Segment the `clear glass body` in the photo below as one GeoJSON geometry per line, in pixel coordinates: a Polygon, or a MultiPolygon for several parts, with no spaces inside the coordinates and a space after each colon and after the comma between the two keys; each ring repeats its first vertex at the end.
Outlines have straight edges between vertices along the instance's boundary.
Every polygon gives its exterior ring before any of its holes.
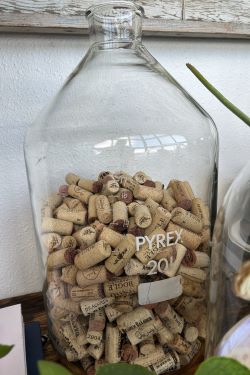
{"type": "Polygon", "coordinates": [[[213,238],[212,259],[210,287],[209,326],[209,339],[207,342],[207,355],[220,355],[233,357],[241,361],[250,367],[249,344],[250,346],[250,164],[248,163],[233,183],[230,188],[219,211],[215,226],[213,238]]]}
{"type": "MultiPolygon", "coordinates": [[[[166,268],[166,263],[160,265],[155,260],[155,254],[149,256],[143,263],[148,269],[159,266],[156,274],[140,277],[140,282],[170,280],[175,283],[158,289],[167,290],[172,288],[175,292],[164,297],[160,296],[148,299],[147,303],[155,301],[150,313],[155,317],[153,309],[159,301],[171,299],[173,303],[182,292],[182,277],[195,282],[197,276],[183,269],[184,277],[179,271],[180,261],[172,244],[178,241],[177,232],[168,230],[167,222],[177,226],[186,238],[191,236],[191,240],[181,239],[186,255],[186,264],[194,263],[195,255],[193,251],[198,249],[206,255],[209,251],[210,219],[216,211],[218,138],[215,125],[209,116],[150,54],[141,42],[141,9],[130,2],[113,2],[93,7],[87,14],[89,20],[92,45],[86,55],[68,79],[52,103],[29,130],[25,142],[25,156],[37,237],[46,284],[45,291],[52,336],[57,349],[64,354],[69,340],[65,331],[70,319],[68,311],[77,319],[82,315],[81,302],[86,300],[91,301],[92,296],[79,297],[73,296],[72,287],[80,289],[81,283],[70,282],[65,274],[73,268],[74,258],[86,250],[86,243],[78,239],[75,245],[76,233],[92,224],[96,233],[96,242],[103,238],[100,222],[125,237],[127,233],[132,234],[134,243],[139,246],[152,229],[151,221],[166,234],[170,231],[168,247],[175,253],[169,262],[179,261],[171,277],[162,274],[161,267],[166,268]],[[106,221],[97,213],[98,225],[93,223],[90,217],[89,197],[97,193],[108,198],[112,218],[106,221]],[[145,207],[145,200],[152,199],[168,218],[164,217],[163,222],[155,216],[156,207],[145,207]],[[140,208],[137,214],[129,207],[130,199],[143,207],[145,215],[140,219],[140,208]],[[115,203],[121,199],[125,205],[120,204],[121,212],[115,212],[115,203]],[[58,260],[65,249],[69,251],[64,256],[64,263],[58,260]],[[181,218],[173,219],[175,207],[181,218]],[[66,177],[68,185],[64,185],[64,176],[70,172],[75,173],[66,177]],[[195,196],[203,200],[192,204],[195,196]],[[75,304],[71,306],[72,298],[75,304]]],[[[184,340],[184,328],[188,323],[181,317],[183,327],[170,337],[179,343],[170,347],[182,356],[191,349],[192,345],[184,340]],[[187,349],[178,349],[183,343],[187,349]]],[[[66,352],[68,360],[88,358],[87,345],[100,342],[88,338],[83,344],[86,352],[77,353],[77,347],[71,344],[66,352]]],[[[206,291],[201,295],[191,295],[191,303],[197,303],[201,307],[203,319],[205,315],[206,291]]],[[[112,278],[126,277],[124,267],[132,257],[119,255],[124,260],[122,269],[111,272],[111,266],[108,271],[112,278]]],[[[109,342],[109,329],[116,329],[116,321],[106,324],[102,337],[103,342],[109,342]]],[[[123,349],[119,346],[119,356],[109,357],[105,343],[105,361],[112,362],[120,360],[123,349]]],[[[207,272],[202,269],[198,276],[198,284],[203,287],[207,272]]],[[[154,344],[157,350],[162,350],[154,327],[154,344]]],[[[103,210],[102,202],[99,197],[94,209],[103,210]]],[[[88,325],[89,313],[86,318],[82,317],[81,326],[88,325]]],[[[165,368],[179,368],[181,360],[165,368]]],[[[112,253],[120,252],[111,240],[112,253]]],[[[120,297],[138,293],[122,291],[120,297]]],[[[137,250],[132,258],[138,266],[137,250]]],[[[106,261],[102,259],[96,264],[103,267],[106,261]]],[[[157,251],[163,250],[161,243],[157,242],[157,251]]],[[[122,329],[122,342],[128,338],[122,329]]],[[[122,312],[130,310],[118,305],[122,312]]],[[[145,305],[145,298],[141,297],[140,303],[145,305]]],[[[90,262],[90,270],[97,265],[90,262]]],[[[136,347],[140,353],[140,339],[136,347]]],[[[104,289],[105,299],[110,295],[104,289]]],[[[190,359],[182,359],[182,363],[187,363],[190,359]]],[[[133,309],[139,305],[135,300],[133,309]]],[[[89,291],[99,297],[98,292],[89,291]]],[[[137,341],[132,339],[128,345],[137,341]]]]}

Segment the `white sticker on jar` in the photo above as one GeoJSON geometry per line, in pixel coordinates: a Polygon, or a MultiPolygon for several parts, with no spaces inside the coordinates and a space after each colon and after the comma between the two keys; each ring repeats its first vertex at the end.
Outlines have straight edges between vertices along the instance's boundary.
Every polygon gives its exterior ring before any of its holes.
{"type": "Polygon", "coordinates": [[[139,285],[138,292],[139,304],[142,305],[156,303],[168,300],[179,297],[183,291],[181,281],[181,275],[163,280],[147,283],[143,283],[139,285]]]}

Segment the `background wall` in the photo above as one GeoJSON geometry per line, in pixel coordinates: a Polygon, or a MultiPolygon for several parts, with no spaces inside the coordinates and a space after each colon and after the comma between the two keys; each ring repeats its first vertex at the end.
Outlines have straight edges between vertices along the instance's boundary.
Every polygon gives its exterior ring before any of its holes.
{"type": "MultiPolygon", "coordinates": [[[[89,41],[82,37],[6,35],[0,34],[0,174],[1,178],[0,191],[0,232],[1,236],[0,249],[0,298],[10,297],[41,290],[30,205],[22,147],[25,132],[28,126],[59,88],[86,51],[89,41]]],[[[200,84],[185,67],[185,62],[191,62],[199,69],[230,99],[243,110],[250,113],[250,46],[249,41],[168,39],[147,38],[144,42],[151,52],[213,117],[218,127],[220,139],[219,188],[220,203],[229,185],[239,171],[249,159],[250,151],[250,129],[227,110],[208,92],[200,84]]]]}

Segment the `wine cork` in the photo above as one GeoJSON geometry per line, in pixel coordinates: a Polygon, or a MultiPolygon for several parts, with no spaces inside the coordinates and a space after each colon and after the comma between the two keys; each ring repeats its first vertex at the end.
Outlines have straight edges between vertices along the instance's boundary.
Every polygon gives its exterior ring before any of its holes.
{"type": "Polygon", "coordinates": [[[113,203],[113,220],[112,225],[116,231],[123,233],[128,227],[128,212],[127,207],[125,203],[121,201],[120,201],[113,203]]]}
{"type": "Polygon", "coordinates": [[[62,274],[61,279],[62,281],[71,285],[75,285],[76,283],[76,275],[78,270],[76,266],[72,264],[62,268],[62,274]]]}
{"type": "Polygon", "coordinates": [[[87,332],[87,340],[89,344],[94,345],[99,345],[101,342],[103,338],[103,332],[101,331],[92,331],[92,330],[87,332]]]}
{"type": "Polygon", "coordinates": [[[47,282],[50,283],[54,282],[57,285],[59,285],[61,281],[61,277],[62,273],[61,269],[54,269],[54,268],[50,270],[49,268],[47,271],[47,282]]]}
{"type": "Polygon", "coordinates": [[[105,225],[97,220],[96,220],[91,224],[89,225],[96,230],[97,236],[98,237],[101,233],[105,226],[105,225]]]}
{"type": "Polygon", "coordinates": [[[103,171],[99,173],[98,177],[98,181],[101,181],[103,184],[107,179],[107,177],[112,179],[114,178],[112,173],[109,171],[103,171]]]}
{"type": "Polygon", "coordinates": [[[120,187],[118,182],[114,179],[110,179],[104,184],[102,192],[103,194],[108,195],[117,194],[119,191],[120,187]]]}
{"type": "Polygon", "coordinates": [[[145,202],[145,204],[148,208],[152,216],[153,215],[154,215],[158,207],[160,207],[159,204],[160,203],[158,203],[152,199],[151,198],[147,198],[145,202]]]}
{"type": "Polygon", "coordinates": [[[200,316],[194,324],[197,328],[199,333],[198,334],[200,338],[206,339],[207,337],[207,315],[205,310],[203,310],[202,314],[200,316]]]}
{"type": "Polygon", "coordinates": [[[201,342],[197,339],[193,344],[192,342],[190,349],[188,353],[180,355],[179,358],[180,358],[180,362],[181,366],[185,366],[185,365],[189,364],[196,354],[200,351],[201,347],[201,342]]]}
{"type": "Polygon", "coordinates": [[[241,266],[237,273],[234,277],[233,284],[233,291],[236,296],[244,300],[249,301],[250,301],[250,261],[245,261],[241,266]]]}
{"type": "Polygon", "coordinates": [[[139,203],[135,201],[131,202],[128,206],[128,212],[130,216],[134,216],[135,213],[135,209],[138,205],[139,207],[139,203]]]}
{"type": "Polygon", "coordinates": [[[136,309],[129,313],[124,314],[121,316],[117,318],[117,325],[118,327],[122,332],[131,330],[132,329],[140,327],[145,323],[150,321],[154,319],[154,317],[152,311],[147,309],[143,307],[137,307],[136,309]]]}
{"type": "Polygon", "coordinates": [[[186,210],[191,210],[192,204],[192,199],[194,199],[194,195],[193,195],[191,187],[189,189],[189,184],[181,181],[176,180],[172,180],[169,185],[173,190],[174,194],[174,198],[176,201],[178,206],[186,210]]]}
{"type": "Polygon", "coordinates": [[[150,212],[147,206],[143,205],[140,205],[135,208],[135,221],[136,225],[140,228],[147,228],[151,225],[152,221],[152,217],[150,212]]]}
{"type": "MultiPolygon", "coordinates": [[[[154,187],[155,189],[156,185],[156,182],[155,182],[151,180],[146,180],[144,184],[142,185],[145,186],[154,187]]],[[[157,187],[159,190],[159,185],[157,187]]]]}
{"type": "Polygon", "coordinates": [[[151,225],[150,226],[146,228],[145,234],[148,235],[154,231],[156,229],[160,227],[160,228],[165,229],[168,224],[171,218],[171,214],[167,210],[162,207],[158,207],[155,212],[153,216],[151,225]]]}
{"type": "Polygon", "coordinates": [[[206,253],[198,251],[195,251],[196,259],[194,264],[193,267],[202,268],[208,267],[210,264],[210,257],[206,253]]]}
{"type": "Polygon", "coordinates": [[[47,206],[43,206],[41,209],[41,218],[47,217],[51,217],[49,218],[53,217],[53,209],[51,207],[47,206]]]}
{"type": "Polygon", "coordinates": [[[95,284],[82,288],[81,288],[77,286],[73,286],[71,289],[70,294],[72,300],[75,301],[81,301],[86,300],[86,301],[90,300],[94,300],[105,297],[104,296],[103,288],[103,284],[95,284]]]}
{"type": "Polygon", "coordinates": [[[174,224],[171,220],[170,223],[169,223],[166,231],[167,233],[171,232],[175,232],[181,233],[181,242],[184,246],[188,248],[188,249],[195,250],[198,248],[201,243],[202,239],[201,236],[195,233],[183,228],[176,224],[174,224]]]}
{"type": "Polygon", "coordinates": [[[108,244],[104,241],[100,240],[94,244],[83,250],[82,250],[76,255],[75,260],[75,265],[81,270],[85,270],[90,267],[94,266],[110,256],[111,252],[111,248],[109,244],[108,244]]]}
{"type": "Polygon", "coordinates": [[[110,228],[106,227],[104,227],[99,237],[100,240],[103,240],[107,242],[110,246],[114,248],[118,246],[118,245],[124,238],[125,237],[121,234],[115,231],[110,228]]]}
{"type": "Polygon", "coordinates": [[[45,205],[53,209],[53,210],[58,207],[62,203],[62,199],[61,195],[57,193],[54,193],[50,195],[47,200],[45,205]]]}
{"type": "Polygon", "coordinates": [[[201,283],[190,279],[184,276],[181,276],[181,281],[183,292],[183,294],[187,296],[198,297],[204,297],[206,293],[205,292],[204,285],[201,283]]]}
{"type": "Polygon", "coordinates": [[[184,328],[184,337],[187,342],[192,343],[196,341],[198,337],[199,333],[197,327],[188,325],[184,328]]]}
{"type": "Polygon", "coordinates": [[[105,266],[110,273],[116,274],[121,271],[135,253],[136,251],[135,241],[135,237],[131,234],[127,234],[114,250],[112,252],[110,256],[105,262],[105,266]]]}
{"type": "Polygon", "coordinates": [[[183,317],[178,314],[170,305],[167,301],[158,304],[155,309],[154,309],[156,313],[164,322],[167,328],[173,333],[181,333],[184,327],[184,321],[183,317]]]}
{"type": "Polygon", "coordinates": [[[59,307],[54,306],[50,309],[49,314],[49,316],[51,319],[56,321],[64,318],[67,316],[68,316],[69,312],[68,310],[63,309],[59,307]]]}
{"type": "MultiPolygon", "coordinates": [[[[166,258],[169,262],[168,268],[167,266],[166,269],[162,271],[163,274],[169,277],[171,277],[175,276],[187,251],[187,250],[183,245],[179,244],[170,247],[168,251],[170,256],[166,256],[166,258]]],[[[157,253],[157,258],[159,258],[163,252],[158,254],[157,253]]],[[[165,251],[165,255],[167,251],[168,250],[165,251]]]]}
{"type": "Polygon", "coordinates": [[[68,196],[68,185],[61,185],[58,190],[58,192],[63,198],[68,196]]]}
{"type": "Polygon", "coordinates": [[[201,219],[204,228],[209,228],[210,226],[210,216],[209,207],[199,198],[194,198],[192,201],[192,213],[201,219]]]}
{"type": "Polygon", "coordinates": [[[62,236],[61,248],[68,248],[75,249],[77,245],[77,243],[74,237],[72,236],[64,236],[63,238],[62,236]]]}
{"type": "Polygon", "coordinates": [[[127,175],[122,175],[120,178],[120,185],[124,188],[129,190],[133,192],[136,187],[139,186],[140,186],[131,176],[127,175]]]}
{"type": "Polygon", "coordinates": [[[78,355],[78,353],[72,348],[68,348],[65,350],[65,354],[67,361],[72,362],[77,362],[79,360],[78,355]]]}
{"type": "Polygon", "coordinates": [[[72,185],[77,185],[77,184],[80,179],[81,178],[77,175],[73,173],[68,173],[65,177],[65,182],[66,180],[67,184],[72,185]]]}
{"type": "Polygon", "coordinates": [[[138,173],[137,171],[133,177],[134,180],[138,183],[143,185],[147,180],[151,180],[151,178],[147,176],[144,172],[140,171],[138,171],[138,173]]]}
{"type": "Polygon", "coordinates": [[[133,193],[135,198],[138,199],[145,201],[148,198],[150,198],[158,203],[160,203],[163,197],[163,190],[158,190],[157,188],[140,185],[139,184],[134,188],[133,193]]]}
{"type": "Polygon", "coordinates": [[[61,245],[62,239],[60,235],[56,233],[45,233],[47,234],[43,234],[41,238],[43,243],[48,250],[49,253],[53,252],[53,250],[57,249],[61,245]]]}
{"type": "Polygon", "coordinates": [[[68,186],[68,194],[72,197],[78,199],[82,202],[86,204],[88,204],[89,199],[92,194],[92,193],[76,185],[72,184],[68,186]]]}
{"type": "Polygon", "coordinates": [[[157,345],[154,351],[150,352],[150,353],[145,355],[141,355],[136,359],[133,362],[133,364],[138,365],[145,367],[148,367],[164,359],[165,358],[165,354],[161,346],[157,345]]]}
{"type": "Polygon", "coordinates": [[[177,206],[177,202],[176,201],[170,193],[169,189],[165,190],[163,190],[163,197],[160,204],[162,205],[162,207],[166,209],[170,212],[172,212],[175,207],[177,206]]]}
{"type": "Polygon", "coordinates": [[[138,352],[137,347],[128,343],[126,343],[122,345],[121,353],[121,357],[122,361],[124,361],[128,363],[131,363],[138,358],[138,352]]]}
{"type": "Polygon", "coordinates": [[[102,189],[102,183],[100,181],[96,181],[89,179],[80,179],[78,182],[78,186],[85,190],[86,190],[92,193],[99,193],[102,189]]]}
{"type": "Polygon", "coordinates": [[[105,350],[105,360],[109,363],[116,363],[120,362],[121,358],[121,334],[118,328],[113,326],[109,323],[108,323],[106,327],[105,350]]]}
{"type": "Polygon", "coordinates": [[[166,326],[162,324],[162,326],[160,330],[158,331],[157,336],[158,340],[161,345],[167,345],[172,342],[173,342],[174,338],[174,334],[170,331],[170,329],[166,327],[166,326]]]}
{"type": "Polygon", "coordinates": [[[134,328],[127,331],[127,336],[129,340],[132,345],[136,345],[142,341],[155,334],[158,333],[159,329],[161,328],[162,324],[159,320],[160,319],[154,319],[144,323],[139,327],[134,328]]]}
{"type": "Polygon", "coordinates": [[[90,356],[97,360],[99,360],[102,356],[104,352],[104,344],[105,343],[101,342],[97,345],[93,345],[93,344],[88,347],[88,349],[87,349],[90,356]]]}
{"type": "Polygon", "coordinates": [[[88,204],[88,223],[90,224],[94,222],[97,218],[97,216],[96,201],[97,195],[94,195],[90,196],[88,204]]]}
{"type": "Polygon", "coordinates": [[[82,367],[85,372],[92,367],[94,363],[93,358],[89,357],[91,356],[87,356],[82,359],[80,361],[82,367]]]}
{"type": "Polygon", "coordinates": [[[190,343],[189,343],[182,338],[183,337],[178,334],[176,334],[172,343],[169,344],[170,348],[175,349],[177,353],[182,354],[187,354],[190,350],[190,343]]]}
{"type": "Polygon", "coordinates": [[[134,306],[134,300],[133,295],[126,295],[128,296],[116,297],[116,298],[113,305],[117,310],[122,312],[123,313],[127,313],[133,311],[134,306]]]}
{"type": "Polygon", "coordinates": [[[112,220],[112,212],[110,204],[107,197],[104,195],[98,195],[96,199],[96,207],[98,220],[102,223],[107,224],[111,222],[112,220]]]}
{"type": "Polygon", "coordinates": [[[72,299],[63,299],[59,297],[55,301],[55,306],[63,310],[67,310],[68,311],[77,314],[78,316],[81,312],[79,303],[71,300],[72,299]]]}
{"type": "Polygon", "coordinates": [[[153,336],[149,337],[147,337],[149,338],[139,343],[140,354],[145,355],[146,355],[154,351],[155,351],[156,347],[155,345],[154,338],[153,336]]]}
{"type": "MultiPolygon", "coordinates": [[[[166,258],[167,259],[169,263],[168,267],[171,267],[171,264],[175,261],[177,256],[177,252],[178,246],[179,244],[175,245],[171,245],[162,249],[162,250],[158,252],[154,258],[154,260],[160,260],[164,258],[166,258]]],[[[181,250],[178,252],[181,253],[181,250]]]]}
{"type": "Polygon", "coordinates": [[[71,328],[76,338],[78,345],[85,345],[88,343],[87,340],[87,332],[86,327],[82,324],[82,320],[80,315],[79,317],[71,318],[69,323],[70,323],[71,328]]]}
{"type": "Polygon", "coordinates": [[[142,245],[139,251],[136,251],[135,255],[143,264],[147,264],[150,260],[154,258],[159,251],[164,247],[157,239],[160,234],[164,240],[166,236],[166,232],[162,229],[160,228],[156,228],[148,237],[150,241],[151,245],[151,246],[146,242],[142,245]]]}
{"type": "Polygon", "coordinates": [[[114,302],[114,298],[112,297],[108,297],[110,298],[106,298],[90,301],[84,301],[79,304],[84,315],[85,316],[87,316],[104,307],[110,305],[114,302]]]}
{"type": "Polygon", "coordinates": [[[179,267],[178,274],[179,274],[197,282],[201,282],[201,283],[205,281],[207,277],[207,275],[205,271],[199,268],[197,268],[187,267],[182,265],[179,267]]]}
{"type": "Polygon", "coordinates": [[[118,200],[122,201],[123,202],[127,205],[131,204],[133,201],[133,193],[128,189],[120,188],[119,192],[118,193],[118,200]]]}
{"type": "Polygon", "coordinates": [[[143,236],[145,231],[144,229],[137,226],[135,222],[135,218],[133,216],[129,218],[128,233],[129,234],[131,234],[135,236],[135,237],[139,236],[143,236]]]}
{"type": "Polygon", "coordinates": [[[45,217],[42,221],[42,233],[54,233],[54,232],[60,235],[71,235],[73,228],[73,224],[74,223],[63,220],[52,218],[45,217]]]}
{"type": "Polygon", "coordinates": [[[198,234],[201,233],[201,232],[203,228],[203,224],[201,219],[190,212],[180,207],[178,207],[172,210],[171,215],[172,215],[171,219],[174,223],[180,225],[180,226],[198,234]]]}
{"type": "Polygon", "coordinates": [[[122,312],[118,310],[117,310],[115,306],[112,305],[110,306],[105,307],[105,312],[108,319],[110,323],[111,323],[117,319],[117,318],[123,314],[123,312],[122,312]]]}
{"type": "Polygon", "coordinates": [[[84,225],[86,222],[87,214],[87,210],[85,209],[81,206],[81,210],[79,210],[78,206],[77,208],[73,208],[71,209],[67,207],[68,208],[60,208],[57,210],[56,217],[59,219],[71,222],[75,224],[84,225]]]}
{"type": "Polygon", "coordinates": [[[63,205],[59,207],[63,207],[62,206],[66,208],[65,206],[66,204],[67,208],[74,209],[76,209],[80,211],[84,209],[85,207],[80,201],[80,200],[67,196],[68,197],[65,197],[63,201],[63,205]]]}
{"type": "Polygon", "coordinates": [[[152,368],[156,375],[164,374],[170,372],[171,370],[171,372],[180,368],[180,359],[177,353],[173,350],[169,350],[165,355],[165,357],[161,360],[154,364],[153,364],[152,368]]]}
{"type": "Polygon", "coordinates": [[[73,232],[73,236],[76,240],[79,246],[88,247],[93,244],[95,243],[97,235],[96,231],[94,228],[90,226],[87,226],[74,233],[73,232]]]}
{"type": "Polygon", "coordinates": [[[87,351],[85,346],[80,346],[77,342],[70,325],[68,322],[67,324],[62,327],[61,331],[64,338],[68,344],[69,346],[69,348],[73,349],[77,352],[78,356],[78,360],[79,359],[83,358],[88,355],[87,351]]]}
{"type": "Polygon", "coordinates": [[[84,288],[90,285],[103,283],[108,280],[110,276],[107,270],[104,265],[99,265],[101,266],[97,266],[89,268],[85,270],[78,270],[76,277],[77,284],[82,288],[84,288]]]}
{"type": "Polygon", "coordinates": [[[131,258],[126,265],[125,264],[124,270],[127,276],[142,275],[147,275],[150,271],[152,268],[152,267],[142,263],[138,260],[134,258],[131,258]]]}
{"type": "Polygon", "coordinates": [[[206,307],[202,300],[197,298],[182,295],[175,306],[176,311],[183,316],[185,320],[189,323],[193,323],[197,321],[202,314],[206,312],[206,307]]]}
{"type": "Polygon", "coordinates": [[[138,292],[138,288],[139,284],[140,281],[139,276],[126,276],[122,277],[119,277],[115,278],[110,281],[106,281],[104,284],[104,292],[106,297],[115,297],[124,296],[136,293],[138,292]]]}
{"type": "Polygon", "coordinates": [[[98,309],[100,310],[96,310],[93,314],[90,315],[89,322],[89,331],[103,331],[105,327],[106,319],[106,317],[104,309],[98,309]]]}
{"type": "Polygon", "coordinates": [[[47,267],[50,268],[60,268],[74,263],[74,258],[75,258],[77,254],[77,250],[76,249],[72,249],[68,248],[70,249],[62,249],[52,253],[48,256],[47,261],[47,267]]]}

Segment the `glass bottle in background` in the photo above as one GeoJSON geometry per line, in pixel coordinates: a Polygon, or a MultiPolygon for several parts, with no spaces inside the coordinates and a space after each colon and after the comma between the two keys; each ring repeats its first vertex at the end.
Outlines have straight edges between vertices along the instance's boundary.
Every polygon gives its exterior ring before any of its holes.
{"type": "Polygon", "coordinates": [[[187,365],[201,348],[201,341],[206,337],[206,285],[209,261],[210,219],[216,211],[218,138],[215,125],[209,116],[152,56],[141,42],[141,25],[142,9],[129,2],[114,1],[110,3],[97,5],[87,12],[92,45],[86,55],[70,76],[50,106],[29,130],[25,142],[25,154],[36,232],[46,281],[44,289],[50,327],[50,335],[57,350],[71,361],[81,360],[83,368],[93,367],[95,361],[118,362],[122,360],[150,367],[159,374],[187,365]],[[149,353],[148,361],[142,356],[149,353]]]}
{"type": "Polygon", "coordinates": [[[229,190],[219,211],[214,231],[211,264],[209,320],[209,339],[207,342],[207,355],[218,355],[234,357],[249,367],[250,367],[250,356],[249,352],[250,338],[250,164],[248,163],[235,180],[229,190]]]}

